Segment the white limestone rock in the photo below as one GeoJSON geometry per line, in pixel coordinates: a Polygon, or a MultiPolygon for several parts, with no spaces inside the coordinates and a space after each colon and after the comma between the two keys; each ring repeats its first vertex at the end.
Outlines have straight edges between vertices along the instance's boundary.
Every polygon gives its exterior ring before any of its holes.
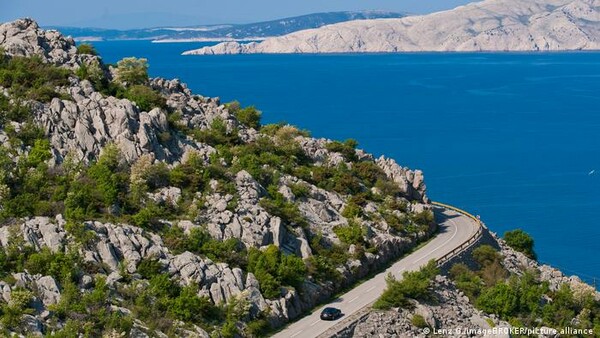
{"type": "Polygon", "coordinates": [[[185,52],[184,55],[232,54],[253,53],[327,53],[453,51],[547,51],[570,50],[600,50],[600,2],[596,0],[487,0],[473,3],[450,10],[421,16],[413,16],[397,19],[380,19],[346,22],[298,32],[279,37],[270,38],[258,43],[254,42],[245,44],[234,42],[228,42],[213,46],[185,52]]]}

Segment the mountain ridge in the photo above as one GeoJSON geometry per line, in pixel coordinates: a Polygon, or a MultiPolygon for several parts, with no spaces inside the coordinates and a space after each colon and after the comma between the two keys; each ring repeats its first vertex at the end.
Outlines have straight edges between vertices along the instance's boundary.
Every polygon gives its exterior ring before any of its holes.
{"type": "Polygon", "coordinates": [[[596,0],[530,0],[526,1],[504,0],[487,0],[458,7],[451,10],[420,16],[413,16],[397,19],[368,20],[335,24],[315,29],[297,32],[280,37],[267,39],[261,42],[244,43],[227,42],[214,46],[184,52],[185,55],[237,54],[256,53],[323,53],[408,52],[487,51],[548,51],[571,50],[600,50],[600,2],[596,0]]]}
{"type": "Polygon", "coordinates": [[[184,27],[156,27],[144,29],[116,30],[93,28],[81,28],[54,26],[47,28],[59,30],[65,34],[73,36],[76,40],[83,41],[106,40],[151,40],[159,42],[200,41],[249,40],[257,40],[288,34],[299,30],[319,27],[329,24],[348,21],[381,18],[394,18],[407,16],[405,14],[387,11],[366,10],[364,11],[351,11],[315,13],[254,23],[242,24],[226,24],[184,27]]]}
{"type": "MultiPolygon", "coordinates": [[[[423,172],[402,167],[395,160],[366,153],[352,139],[344,142],[312,138],[307,132],[286,124],[261,125],[257,109],[198,95],[177,79],[148,78],[145,61],[129,57],[112,66],[105,65],[90,45],[79,45],[55,31],[45,31],[29,18],[0,25],[0,336],[107,337],[262,337],[309,312],[341,290],[382,269],[433,235],[436,227],[423,172]]],[[[518,232],[515,250],[496,237],[474,251],[471,267],[453,268],[452,281],[438,275],[430,281],[418,276],[416,285],[389,283],[424,294],[400,294],[401,308],[373,313],[345,337],[376,337],[394,332],[420,334],[424,323],[432,327],[466,325],[484,329],[505,324],[505,299],[494,296],[522,292],[535,297],[515,310],[549,304],[552,296],[565,305],[549,314],[567,315],[568,325],[600,327],[600,296],[591,286],[531,259],[534,242],[518,232]],[[488,296],[485,304],[474,303],[476,291],[488,296]]],[[[538,318],[525,317],[538,326],[538,318]]]]}

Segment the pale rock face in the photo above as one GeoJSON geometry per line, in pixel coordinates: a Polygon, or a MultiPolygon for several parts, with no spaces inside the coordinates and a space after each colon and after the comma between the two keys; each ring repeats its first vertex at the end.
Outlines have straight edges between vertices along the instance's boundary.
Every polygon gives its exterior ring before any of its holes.
{"type": "Polygon", "coordinates": [[[170,205],[176,207],[180,198],[182,193],[180,188],[174,187],[165,187],[160,189],[154,193],[149,193],[148,195],[150,199],[159,204],[163,204],[170,205]]]}
{"type": "Polygon", "coordinates": [[[61,297],[60,290],[54,278],[50,276],[44,276],[35,281],[42,301],[45,306],[56,304],[59,302],[61,297]]]}
{"type": "Polygon", "coordinates": [[[488,319],[496,326],[508,327],[507,323],[488,317],[483,313],[472,306],[467,298],[445,277],[437,276],[432,287],[435,301],[429,302],[413,302],[415,306],[414,310],[403,309],[384,311],[374,311],[358,322],[356,326],[345,333],[344,337],[375,337],[390,336],[404,337],[411,336],[415,337],[423,335],[421,329],[412,325],[411,320],[414,315],[421,315],[432,329],[444,329],[462,327],[486,329],[491,329],[488,319]]]}
{"type": "Polygon", "coordinates": [[[65,64],[76,57],[77,50],[73,39],[64,39],[61,34],[55,31],[45,31],[41,29],[36,22],[30,19],[21,19],[16,21],[0,25],[0,43],[7,52],[13,55],[24,56],[39,56],[46,61],[57,64],[65,64]],[[45,41],[45,44],[41,44],[40,41],[45,41]]]}
{"type": "Polygon", "coordinates": [[[600,0],[487,0],[458,7],[452,10],[421,16],[414,16],[397,19],[381,19],[346,22],[298,32],[283,36],[267,39],[259,43],[241,44],[234,41],[183,53],[189,55],[260,53],[298,53],[383,52],[458,51],[546,51],[569,50],[600,50],[600,0]]]}
{"type": "Polygon", "coordinates": [[[397,164],[395,160],[382,156],[375,161],[378,165],[385,173],[388,177],[398,184],[403,194],[409,198],[428,203],[429,201],[425,193],[426,191],[426,187],[422,171],[418,170],[414,171],[404,168],[397,164]]]}
{"type": "MultiPolygon", "coordinates": [[[[46,247],[52,251],[56,252],[62,249],[66,233],[62,227],[63,223],[62,218],[59,220],[53,220],[47,217],[36,217],[25,221],[19,227],[19,229],[22,234],[24,240],[38,249],[46,247]]],[[[4,227],[0,227],[0,246],[6,247],[10,241],[11,231],[10,227],[6,226],[4,227]]]]}

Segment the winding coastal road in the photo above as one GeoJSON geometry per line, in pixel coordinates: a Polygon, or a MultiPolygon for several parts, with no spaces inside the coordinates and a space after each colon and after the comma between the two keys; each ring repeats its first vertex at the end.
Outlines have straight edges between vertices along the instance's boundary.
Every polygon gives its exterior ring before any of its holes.
{"type": "Polygon", "coordinates": [[[415,271],[432,259],[438,259],[458,248],[475,235],[479,228],[479,224],[471,218],[459,212],[438,206],[434,209],[439,228],[437,236],[421,248],[401,259],[389,268],[325,305],[316,309],[310,314],[291,324],[273,336],[277,338],[310,338],[317,337],[344,319],[371,304],[382,294],[386,286],[385,278],[389,272],[397,278],[401,278],[404,271],[415,271]],[[320,319],[320,314],[323,308],[329,306],[335,307],[342,310],[344,317],[336,321],[324,321],[320,319]]]}

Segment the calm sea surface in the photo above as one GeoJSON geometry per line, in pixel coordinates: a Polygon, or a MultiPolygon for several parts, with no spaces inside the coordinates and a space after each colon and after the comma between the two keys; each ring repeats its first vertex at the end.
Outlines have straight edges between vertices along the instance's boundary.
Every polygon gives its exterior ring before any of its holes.
{"type": "Polygon", "coordinates": [[[181,51],[199,47],[201,43],[157,44],[138,42],[100,42],[94,44],[108,62],[113,63],[125,56],[148,57],[151,75],[183,79],[194,92],[206,96],[220,96],[224,102],[236,99],[245,105],[254,105],[263,111],[265,122],[285,121],[311,131],[313,136],[337,139],[355,138],[361,147],[377,155],[386,154],[405,166],[421,169],[425,172],[429,195],[432,199],[452,204],[480,215],[491,229],[501,234],[510,229],[521,228],[533,235],[540,260],[591,282],[600,275],[600,53],[502,54],[300,55],[180,56],[181,51]]]}

